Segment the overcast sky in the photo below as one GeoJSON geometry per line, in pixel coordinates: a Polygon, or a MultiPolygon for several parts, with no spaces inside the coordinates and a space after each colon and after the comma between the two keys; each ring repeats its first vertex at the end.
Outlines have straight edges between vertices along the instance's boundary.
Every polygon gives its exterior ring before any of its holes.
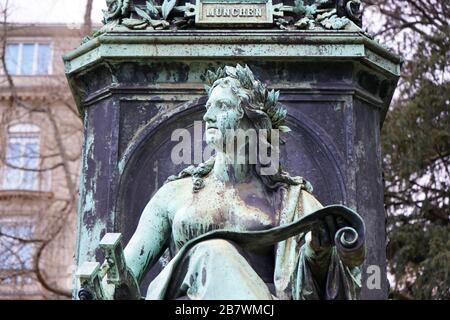
{"type": "MultiPolygon", "coordinates": [[[[1,7],[4,8],[6,3],[8,2],[9,13],[8,18],[8,22],[29,23],[82,23],[83,19],[86,0],[4,0],[0,0],[1,7]]],[[[105,0],[94,0],[92,18],[94,23],[100,23],[102,18],[102,9],[106,8],[105,0]]]]}

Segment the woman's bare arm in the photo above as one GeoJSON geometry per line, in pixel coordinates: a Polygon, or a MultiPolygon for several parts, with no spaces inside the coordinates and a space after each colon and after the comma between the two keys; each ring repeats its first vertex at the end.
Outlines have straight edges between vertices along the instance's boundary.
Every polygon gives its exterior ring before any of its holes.
{"type": "Polygon", "coordinates": [[[167,204],[169,200],[169,194],[164,186],[153,196],[144,209],[137,228],[125,249],[125,258],[127,266],[131,271],[139,283],[142,279],[146,270],[149,265],[153,265],[163,252],[165,248],[171,233],[171,228],[168,216],[167,204]]]}

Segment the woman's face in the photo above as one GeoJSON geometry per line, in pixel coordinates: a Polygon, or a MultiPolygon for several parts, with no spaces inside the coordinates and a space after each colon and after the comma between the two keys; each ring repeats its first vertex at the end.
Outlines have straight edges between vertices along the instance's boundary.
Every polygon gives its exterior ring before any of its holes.
{"type": "Polygon", "coordinates": [[[212,91],[206,105],[207,111],[203,118],[206,123],[206,142],[217,148],[223,148],[225,145],[226,139],[230,132],[230,128],[235,130],[239,128],[243,129],[247,129],[243,127],[244,112],[240,106],[238,96],[231,90],[230,85],[217,85],[212,91]]]}

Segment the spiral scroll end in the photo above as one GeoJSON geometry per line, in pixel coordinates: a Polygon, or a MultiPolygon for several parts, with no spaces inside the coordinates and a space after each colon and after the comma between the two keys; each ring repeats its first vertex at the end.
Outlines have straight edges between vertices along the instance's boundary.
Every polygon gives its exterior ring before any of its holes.
{"type": "Polygon", "coordinates": [[[339,254],[343,261],[347,266],[356,266],[361,265],[364,260],[365,254],[364,237],[363,233],[362,235],[358,234],[358,231],[351,227],[346,227],[339,229],[335,236],[335,244],[339,254]]]}
{"type": "Polygon", "coordinates": [[[357,245],[358,241],[358,235],[357,231],[353,228],[349,227],[347,227],[340,229],[337,234],[335,241],[340,243],[339,244],[342,246],[348,249],[352,249],[353,248],[357,245]]]}

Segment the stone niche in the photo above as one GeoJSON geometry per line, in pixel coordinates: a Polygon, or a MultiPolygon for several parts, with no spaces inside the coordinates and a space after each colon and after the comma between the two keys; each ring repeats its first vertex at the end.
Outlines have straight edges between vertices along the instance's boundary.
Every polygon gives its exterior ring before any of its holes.
{"type": "MultiPolygon", "coordinates": [[[[270,87],[281,91],[280,101],[288,110],[288,125],[293,131],[283,136],[287,143],[282,149],[282,164],[291,174],[303,176],[314,185],[314,193],[323,204],[342,203],[356,210],[364,218],[367,228],[367,256],[363,271],[362,299],[386,299],[387,295],[385,240],[386,234],[380,147],[380,131],[399,76],[400,59],[360,32],[343,30],[339,31],[225,30],[148,31],[130,32],[121,30],[108,32],[88,42],[65,56],[66,73],[84,121],[85,135],[78,215],[76,265],[95,259],[102,261],[101,255],[96,249],[99,241],[106,232],[122,232],[126,244],[136,228],[142,210],[151,197],[170,175],[177,173],[188,165],[174,165],[170,159],[171,149],[179,141],[171,141],[171,133],[176,127],[194,131],[194,121],[202,119],[206,94],[203,88],[206,71],[225,65],[246,64],[270,87]],[[379,289],[367,288],[366,280],[375,265],[381,272],[381,285],[379,289]]],[[[157,265],[149,273],[141,288],[145,293],[150,280],[160,270],[157,265]]],[[[192,149],[202,143],[200,139],[193,142],[192,149]]]]}

